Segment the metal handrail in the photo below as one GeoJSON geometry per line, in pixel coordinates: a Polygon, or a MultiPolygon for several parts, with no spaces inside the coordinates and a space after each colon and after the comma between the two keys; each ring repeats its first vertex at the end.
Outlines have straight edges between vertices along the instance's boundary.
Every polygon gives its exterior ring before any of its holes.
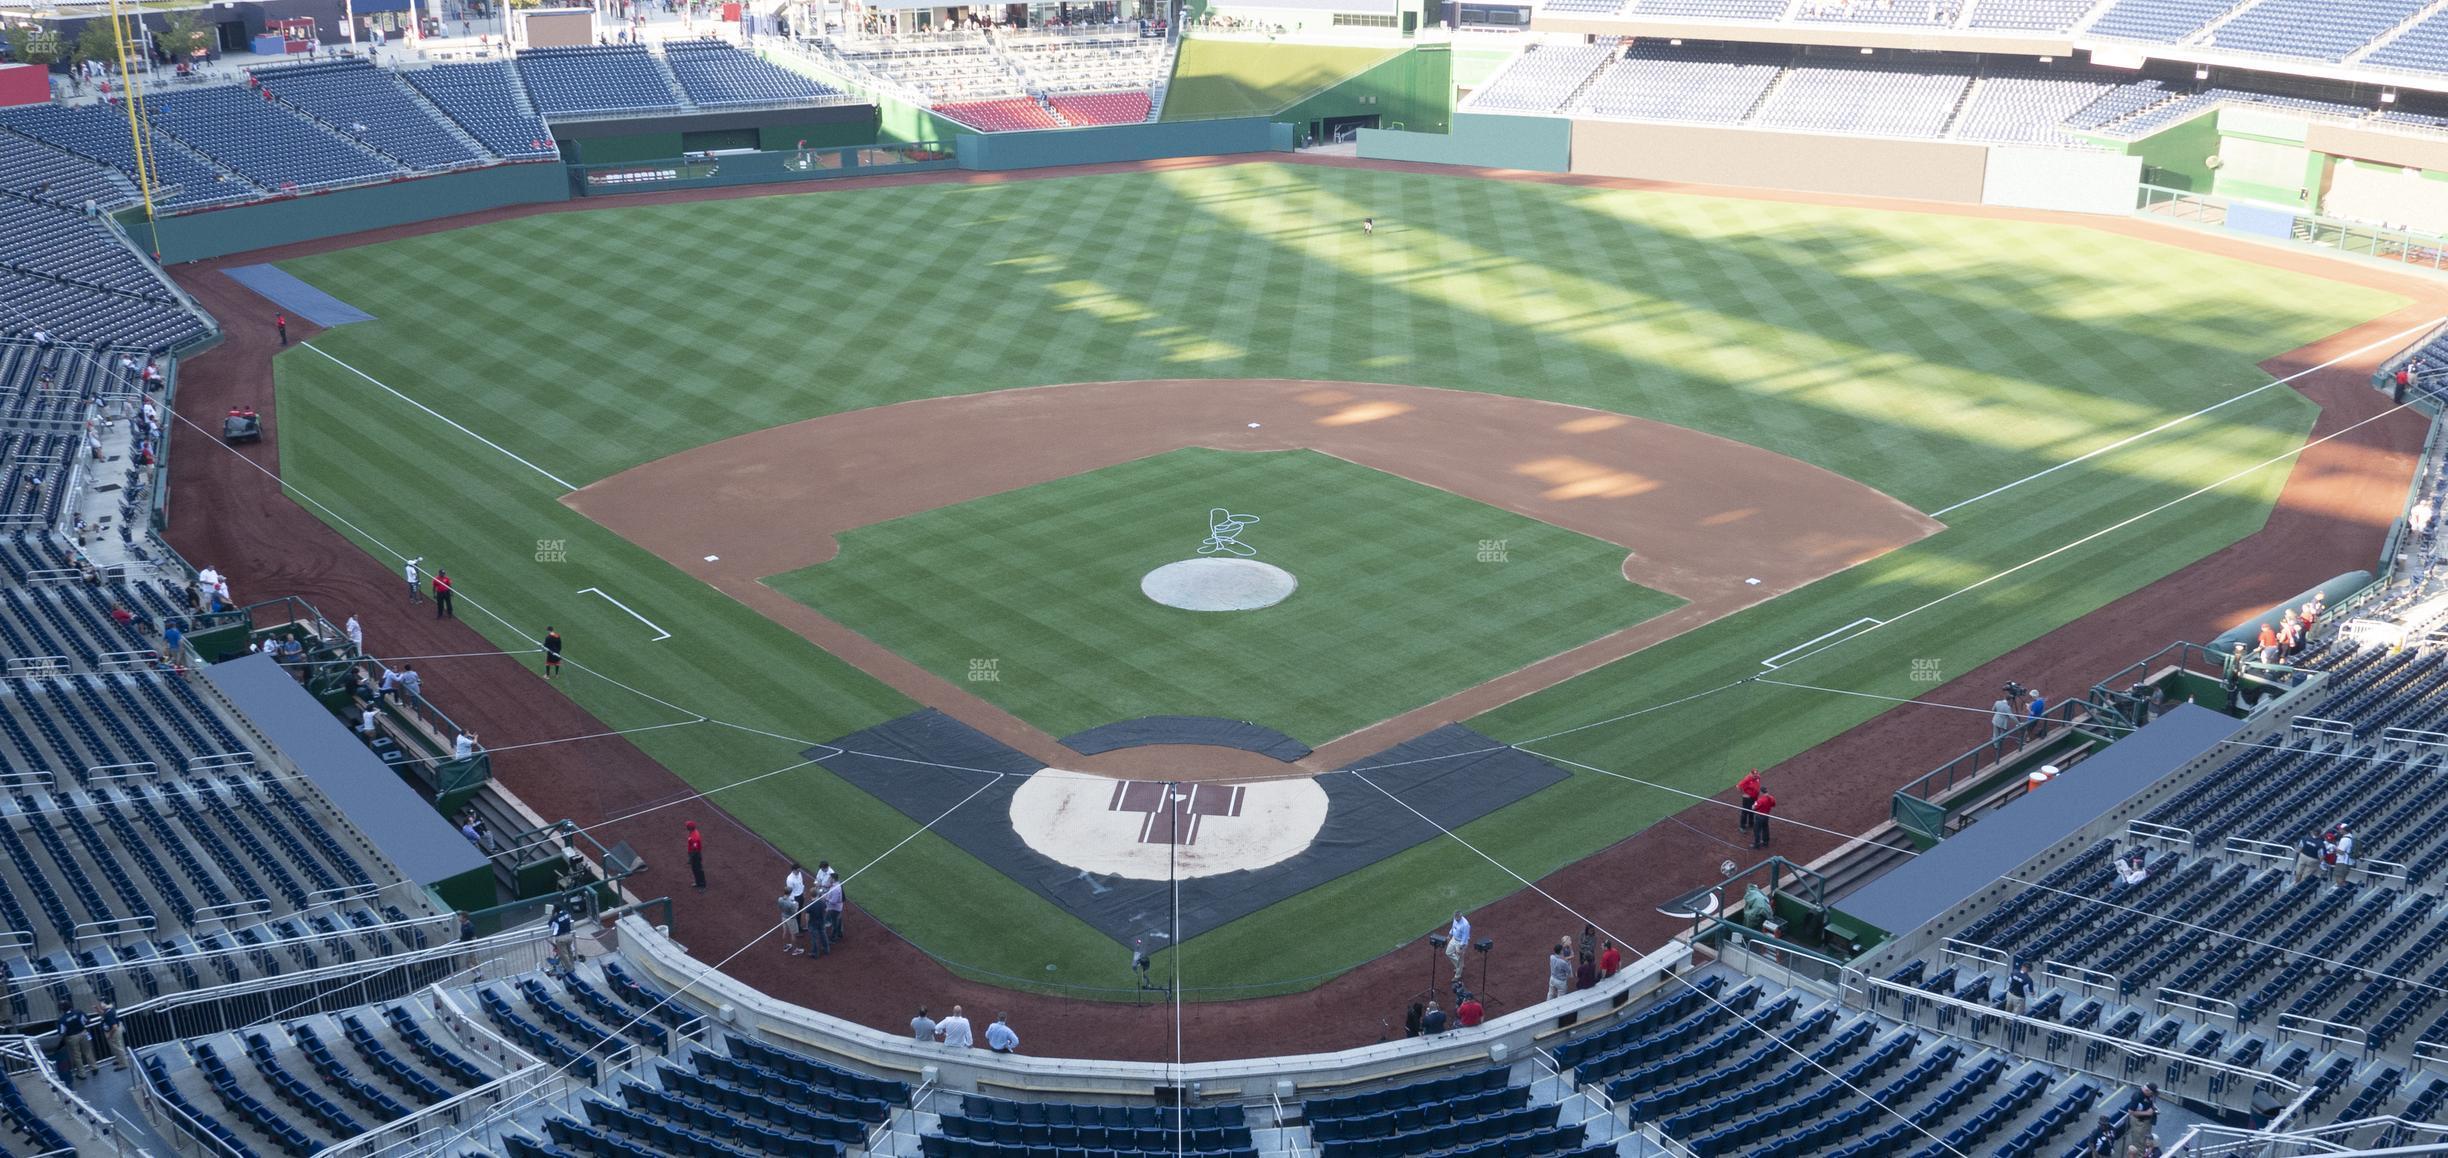
{"type": "Polygon", "coordinates": [[[127,779],[159,775],[158,762],[148,759],[125,763],[94,766],[86,769],[82,778],[86,781],[127,779]]]}
{"type": "Polygon", "coordinates": [[[2194,833],[2188,829],[2131,819],[2128,823],[2128,836],[2134,839],[2163,841],[2190,850],[2195,847],[2196,839],[2194,833]]]}
{"type": "Polygon", "coordinates": [[[2367,1051],[2372,1048],[2367,1030],[2362,1027],[2289,1013],[2280,1013],[2276,1020],[2276,1029],[2281,1035],[2296,1034],[2356,1046],[2367,1051]]]}
{"type": "Polygon", "coordinates": [[[2242,1024],[2239,1007],[2236,1003],[2163,985],[2156,992],[2156,1000],[2163,1012],[2170,1007],[2208,1016],[2224,1015],[2240,1031],[2242,1024]]]}
{"type": "Polygon", "coordinates": [[[2155,1058],[2174,1064],[2219,1071],[2253,1083],[2266,1083],[2291,1091],[2305,1091],[2304,1085],[2266,1073],[2214,1059],[2192,1057],[2181,1052],[2109,1036],[2097,1032],[2033,1018],[1872,977],[1864,977],[1871,987],[1895,990],[1918,1001],[2022,1027],[2024,1032],[2060,1035],[2083,1040],[2133,1056],[2155,1058]]]}
{"type": "Polygon", "coordinates": [[[2084,989],[2087,994],[2096,988],[2114,994],[2123,992],[2122,981],[2113,975],[2053,960],[2044,960],[2039,971],[2045,977],[2067,980],[2084,989]]]}

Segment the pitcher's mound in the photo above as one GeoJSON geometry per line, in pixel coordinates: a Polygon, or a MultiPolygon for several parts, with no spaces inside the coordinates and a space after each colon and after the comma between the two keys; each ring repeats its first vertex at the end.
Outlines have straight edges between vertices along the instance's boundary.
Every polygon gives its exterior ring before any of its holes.
{"type": "Polygon", "coordinates": [[[1163,605],[1193,611],[1233,611],[1266,608],[1282,601],[1295,591],[1299,582],[1290,572],[1254,559],[1231,557],[1206,557],[1168,563],[1144,575],[1141,585],[1144,595],[1163,605]]]}

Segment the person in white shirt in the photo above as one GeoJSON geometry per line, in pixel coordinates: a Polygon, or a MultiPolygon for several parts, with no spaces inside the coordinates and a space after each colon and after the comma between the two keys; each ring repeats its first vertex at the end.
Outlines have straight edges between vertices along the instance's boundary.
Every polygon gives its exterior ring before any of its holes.
{"type": "Polygon", "coordinates": [[[1471,925],[1462,911],[1456,910],[1449,928],[1446,953],[1452,965],[1455,981],[1461,981],[1464,971],[1464,953],[1471,940],[1471,925]]]}
{"type": "Polygon", "coordinates": [[[454,758],[464,760],[472,757],[476,750],[476,738],[472,733],[462,732],[457,735],[454,747],[454,758]]]}
{"type": "Polygon", "coordinates": [[[936,1031],[942,1043],[951,1048],[964,1049],[974,1046],[972,1027],[961,1006],[956,1005],[949,1016],[937,1023],[936,1031]]]}
{"type": "Polygon", "coordinates": [[[807,933],[807,894],[808,878],[804,868],[794,863],[785,878],[785,892],[786,912],[790,922],[788,951],[793,954],[800,954],[799,939],[807,933]]]}
{"type": "Polygon", "coordinates": [[[351,615],[347,620],[344,631],[353,651],[359,654],[363,654],[363,635],[361,626],[357,617],[351,615]]]}
{"type": "Polygon", "coordinates": [[[369,705],[362,712],[361,721],[358,732],[362,739],[370,743],[377,737],[379,719],[377,710],[369,705]]]}
{"type": "Polygon", "coordinates": [[[1016,1033],[1006,1023],[1007,1014],[998,1013],[997,1017],[990,1025],[986,1033],[986,1044],[991,1051],[1003,1054],[1015,1053],[1019,1040],[1016,1033]]]}
{"type": "Polygon", "coordinates": [[[406,560],[403,571],[411,603],[421,602],[422,598],[419,583],[419,567],[421,557],[406,560]]]}
{"type": "Polygon", "coordinates": [[[2355,836],[2342,821],[2338,827],[2339,835],[2336,846],[2336,853],[2334,865],[2334,878],[2341,883],[2350,878],[2353,865],[2353,851],[2355,836]]]}
{"type": "Polygon", "coordinates": [[[828,861],[821,860],[813,878],[813,887],[820,893],[829,889],[839,879],[836,871],[832,869],[828,861]]]}

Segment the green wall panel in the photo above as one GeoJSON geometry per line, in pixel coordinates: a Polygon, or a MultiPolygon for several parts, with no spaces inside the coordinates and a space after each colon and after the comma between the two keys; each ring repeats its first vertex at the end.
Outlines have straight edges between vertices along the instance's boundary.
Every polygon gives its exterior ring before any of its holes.
{"type": "Polygon", "coordinates": [[[1558,117],[1514,116],[1455,112],[1449,132],[1443,134],[1363,129],[1358,138],[1359,155],[1364,158],[1561,173],[1570,171],[1572,121],[1558,117]]]}
{"type": "MultiPolygon", "coordinates": [[[[567,168],[555,162],[507,165],[166,218],[158,223],[161,261],[172,263],[200,260],[259,248],[434,219],[515,204],[568,200],[567,168]]],[[[140,216],[125,223],[140,245],[153,237],[140,216]]]]}

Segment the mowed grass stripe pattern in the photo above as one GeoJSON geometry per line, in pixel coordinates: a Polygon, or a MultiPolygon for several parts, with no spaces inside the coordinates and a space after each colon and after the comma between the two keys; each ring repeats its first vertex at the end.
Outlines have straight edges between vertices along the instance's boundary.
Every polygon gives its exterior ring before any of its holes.
{"type": "MultiPolygon", "coordinates": [[[[1304,167],[1253,165],[1163,173],[818,194],[542,216],[289,262],[285,267],[381,319],[324,334],[316,343],[560,476],[583,482],[699,443],[802,418],[919,397],[1069,381],[1192,376],[1336,377],[1515,393],[1670,421],[1786,452],[1934,510],[2261,384],[2255,362],[2395,307],[2387,295],[2079,228],[1304,167]]],[[[561,507],[548,484],[309,353],[277,360],[287,477],[344,515],[414,554],[443,551],[466,592],[536,624],[591,616],[571,655],[658,696],[795,737],[839,736],[908,708],[901,699],[561,507]],[[680,634],[645,650],[643,629],[607,607],[579,612],[571,591],[608,590],[680,634]],[[568,564],[535,564],[536,539],[568,538],[568,564]]],[[[1758,671],[1757,660],[1864,615],[1890,617],[2299,444],[2312,408],[2289,391],[2275,391],[1954,514],[1933,538],[1512,706],[1477,725],[1516,740],[1663,701],[1758,671]]],[[[1903,695],[1916,657],[1962,672],[2259,527],[2285,465],[1816,658],[1797,677],[1903,695]]],[[[1435,843],[1198,939],[1183,962],[1194,985],[1288,983],[1363,960],[1513,886],[1509,876],[1435,843]]],[[[931,837],[919,839],[874,873],[861,904],[975,974],[1128,985],[1110,944],[931,837]]],[[[1771,764],[1875,713],[1867,701],[1753,687],[1557,742],[1560,753],[1696,792],[1716,792],[1739,766],[1771,764]]],[[[1685,805],[1686,798],[1586,776],[1476,823],[1467,834],[1531,876],[1579,858],[1685,805]]],[[[857,863],[911,828],[829,774],[814,771],[723,800],[793,856],[857,863]]],[[[694,727],[645,736],[646,748],[694,784],[711,788],[787,761],[787,745],[694,727]]],[[[564,689],[615,727],[664,721],[670,709],[575,678],[564,689]]]]}
{"type": "Polygon", "coordinates": [[[853,531],[830,562],[769,580],[771,585],[1056,736],[1144,715],[1204,715],[1257,722],[1315,745],[1635,624],[1681,602],[1623,579],[1623,548],[1316,452],[1242,453],[1191,448],[853,531]],[[1158,566],[1198,555],[1211,503],[1260,518],[1240,538],[1260,559],[1291,571],[1301,585],[1287,601],[1265,610],[1208,614],[1161,606],[1140,592],[1140,578],[1158,566]]]}

